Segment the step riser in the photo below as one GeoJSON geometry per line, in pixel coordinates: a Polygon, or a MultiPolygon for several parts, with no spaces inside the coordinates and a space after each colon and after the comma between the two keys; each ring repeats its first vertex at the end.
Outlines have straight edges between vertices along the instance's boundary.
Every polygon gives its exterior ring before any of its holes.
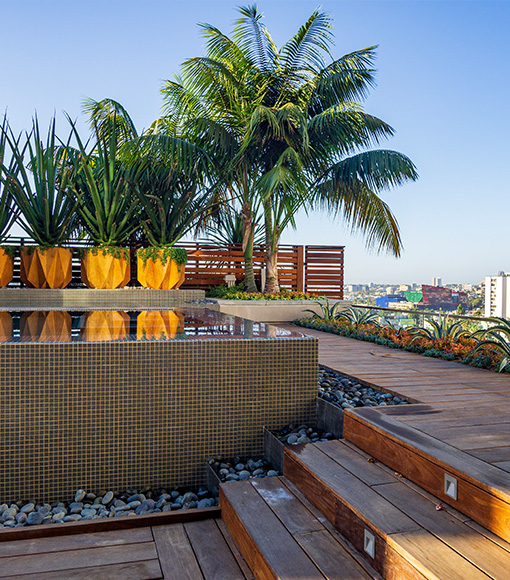
{"type": "Polygon", "coordinates": [[[311,473],[301,464],[293,459],[289,454],[285,452],[284,459],[284,474],[299,490],[335,527],[374,568],[387,580],[427,580],[427,577],[414,568],[406,559],[397,552],[379,535],[377,531],[363,521],[345,504],[338,499],[331,490],[311,473]],[[364,549],[364,539],[366,529],[375,537],[375,556],[373,559],[364,549]]]}
{"type": "Polygon", "coordinates": [[[400,474],[491,531],[506,540],[510,542],[510,505],[480,488],[463,479],[462,474],[454,471],[447,471],[441,466],[425,458],[394,440],[375,430],[370,426],[346,414],[344,421],[344,438],[400,474]],[[457,501],[444,493],[445,472],[457,478],[457,501]]]}

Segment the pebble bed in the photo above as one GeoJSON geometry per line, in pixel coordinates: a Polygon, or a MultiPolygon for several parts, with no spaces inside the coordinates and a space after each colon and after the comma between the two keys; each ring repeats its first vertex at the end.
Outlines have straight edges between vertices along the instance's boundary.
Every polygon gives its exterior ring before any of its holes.
{"type": "Polygon", "coordinates": [[[278,431],[272,433],[284,444],[295,445],[320,441],[325,441],[334,439],[334,436],[330,433],[318,428],[314,426],[302,425],[297,426],[289,425],[278,431]]]}
{"type": "Polygon", "coordinates": [[[343,376],[339,373],[325,367],[319,366],[319,397],[341,408],[367,407],[408,404],[408,399],[380,391],[360,384],[343,376]]]}
{"type": "Polygon", "coordinates": [[[252,458],[243,461],[241,458],[237,457],[231,460],[225,460],[221,458],[211,458],[207,461],[218,476],[221,482],[245,480],[253,478],[258,478],[276,476],[280,475],[278,471],[274,470],[270,464],[263,459],[256,459],[252,458]]]}
{"type": "Polygon", "coordinates": [[[159,489],[153,491],[147,488],[141,491],[130,489],[120,493],[110,491],[98,494],[89,493],[81,489],[77,491],[72,501],[37,504],[33,502],[19,501],[9,505],[5,503],[0,505],[0,527],[13,528],[30,525],[51,524],[117,517],[124,517],[180,510],[185,509],[211,507],[217,504],[217,498],[212,497],[206,487],[201,487],[197,490],[191,491],[159,489]]]}

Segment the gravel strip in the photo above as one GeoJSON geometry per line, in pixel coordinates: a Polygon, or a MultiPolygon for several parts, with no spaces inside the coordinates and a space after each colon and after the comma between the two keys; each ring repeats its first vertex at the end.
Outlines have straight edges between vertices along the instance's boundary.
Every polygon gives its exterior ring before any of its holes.
{"type": "Polygon", "coordinates": [[[187,509],[211,507],[217,505],[217,498],[212,497],[207,488],[203,486],[194,490],[185,490],[181,488],[172,490],[161,488],[154,490],[146,488],[141,491],[130,489],[118,493],[113,491],[101,492],[97,495],[81,489],[77,491],[72,501],[64,501],[40,504],[30,501],[20,501],[7,505],[6,503],[0,504],[0,528],[13,528],[30,525],[55,524],[73,521],[80,521],[150,514],[187,509]]]}
{"type": "Polygon", "coordinates": [[[406,398],[397,396],[364,386],[343,376],[339,373],[319,365],[319,397],[341,408],[366,407],[409,404],[406,398]]]}
{"type": "Polygon", "coordinates": [[[221,482],[245,480],[253,478],[258,478],[276,476],[280,475],[279,471],[274,470],[270,464],[263,459],[250,458],[245,461],[238,457],[231,460],[225,460],[221,458],[210,458],[208,462],[218,476],[221,482]]]}

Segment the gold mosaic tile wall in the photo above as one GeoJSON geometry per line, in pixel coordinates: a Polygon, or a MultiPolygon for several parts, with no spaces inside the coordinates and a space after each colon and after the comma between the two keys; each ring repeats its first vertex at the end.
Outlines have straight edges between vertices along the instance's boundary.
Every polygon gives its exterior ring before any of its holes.
{"type": "Polygon", "coordinates": [[[103,309],[110,308],[117,310],[136,308],[159,308],[182,307],[193,301],[205,299],[205,292],[201,290],[154,290],[136,287],[130,287],[116,290],[82,289],[34,289],[0,288],[0,310],[27,309],[50,309],[61,308],[70,309],[74,308],[83,309],[103,309]]]}
{"type": "Polygon", "coordinates": [[[205,482],[204,462],[210,455],[262,455],[262,426],[275,430],[290,422],[300,423],[314,421],[317,386],[318,342],[312,338],[228,340],[192,340],[155,342],[12,344],[0,345],[0,502],[27,499],[46,501],[71,498],[77,488],[95,491],[146,486],[197,485],[205,482]]]}

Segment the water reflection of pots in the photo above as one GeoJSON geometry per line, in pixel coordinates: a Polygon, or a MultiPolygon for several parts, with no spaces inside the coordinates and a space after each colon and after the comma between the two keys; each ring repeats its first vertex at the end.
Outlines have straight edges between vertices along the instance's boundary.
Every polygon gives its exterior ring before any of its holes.
{"type": "Polygon", "coordinates": [[[32,312],[24,312],[20,319],[20,336],[22,341],[37,342],[66,342],[71,341],[71,332],[72,320],[69,312],[59,311],[36,311],[32,312]]]}
{"type": "Polygon", "coordinates": [[[110,341],[123,340],[127,338],[129,332],[130,318],[126,312],[118,311],[91,311],[82,315],[80,322],[80,337],[82,341],[110,341]]]}
{"type": "Polygon", "coordinates": [[[176,335],[184,332],[184,314],[180,311],[176,309],[171,311],[143,311],[138,315],[137,322],[137,340],[163,340],[175,338],[176,335]]]}
{"type": "Polygon", "coordinates": [[[13,322],[12,317],[9,312],[0,312],[0,342],[8,342],[12,339],[13,322]]]}

